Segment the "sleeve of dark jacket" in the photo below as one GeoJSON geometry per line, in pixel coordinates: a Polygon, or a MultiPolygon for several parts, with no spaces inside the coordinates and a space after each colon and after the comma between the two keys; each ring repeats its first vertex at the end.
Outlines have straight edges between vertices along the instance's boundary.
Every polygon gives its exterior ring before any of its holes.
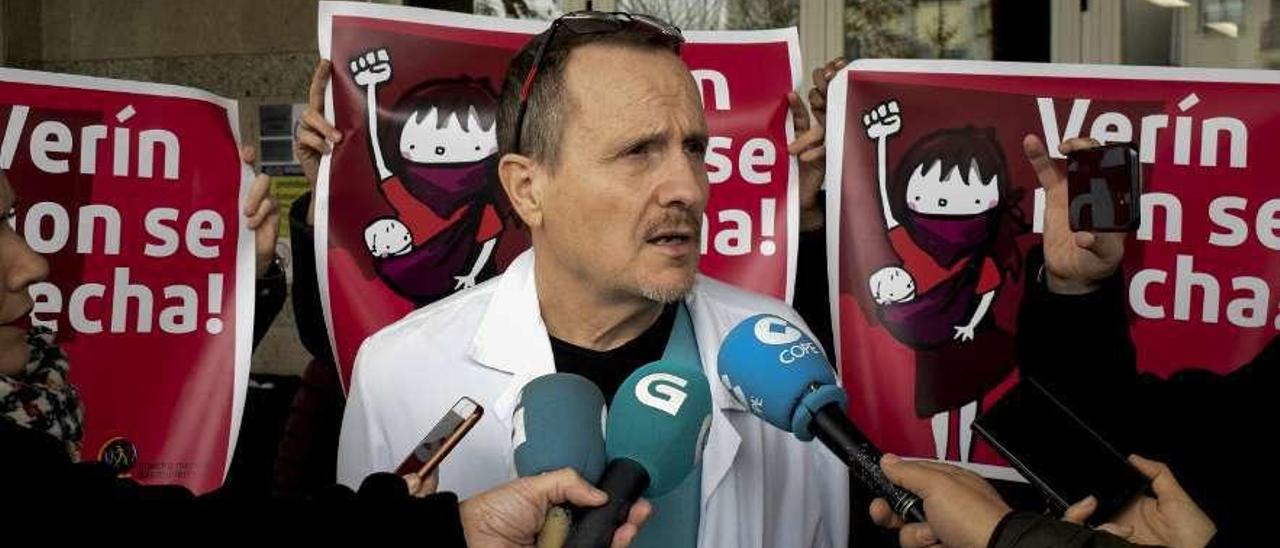
{"type": "Polygon", "coordinates": [[[1124,548],[1137,546],[1111,534],[1035,513],[1022,512],[1008,514],[997,526],[987,548],[1124,548]]]}
{"type": "Polygon", "coordinates": [[[253,344],[254,349],[259,344],[282,309],[286,299],[287,289],[286,275],[277,262],[273,262],[264,275],[256,280],[255,287],[255,310],[253,344]]]}
{"type": "Polygon", "coordinates": [[[1060,295],[1050,292],[1044,280],[1042,248],[1036,247],[1028,254],[1026,286],[1018,317],[1016,347],[1022,376],[1034,378],[1074,408],[1079,407],[1090,416],[1112,411],[1106,404],[1117,401],[1113,396],[1132,393],[1138,381],[1136,351],[1129,332],[1124,277],[1119,271],[1103,283],[1100,289],[1086,295],[1060,295]]]}
{"type": "Polygon", "coordinates": [[[294,200],[289,214],[291,245],[293,256],[293,267],[292,304],[299,336],[304,346],[316,359],[332,363],[333,359],[324,318],[317,273],[317,267],[314,249],[314,228],[306,222],[306,214],[314,195],[307,193],[294,200]]]}

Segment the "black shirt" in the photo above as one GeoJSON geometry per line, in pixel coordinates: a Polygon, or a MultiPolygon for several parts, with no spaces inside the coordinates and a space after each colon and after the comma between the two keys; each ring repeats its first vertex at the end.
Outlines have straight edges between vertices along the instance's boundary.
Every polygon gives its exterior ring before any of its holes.
{"type": "Polygon", "coordinates": [[[558,372],[575,374],[589,379],[601,390],[606,402],[610,402],[620,386],[633,371],[649,363],[659,360],[664,353],[675,321],[678,304],[674,303],[666,306],[657,321],[636,338],[614,349],[602,352],[580,347],[550,336],[554,361],[558,372]]]}

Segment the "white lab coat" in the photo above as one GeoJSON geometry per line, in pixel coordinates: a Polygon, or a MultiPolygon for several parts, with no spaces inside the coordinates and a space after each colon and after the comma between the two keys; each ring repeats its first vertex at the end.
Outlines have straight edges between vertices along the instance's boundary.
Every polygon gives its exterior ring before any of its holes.
{"type": "MultiPolygon", "coordinates": [[[[439,489],[466,498],[515,478],[511,419],[522,387],[535,377],[556,372],[551,347],[541,315],[534,280],[532,250],[515,259],[502,276],[416,311],[368,338],[360,348],[342,428],[338,459],[338,481],[354,488],[370,473],[393,470],[459,397],[468,396],[486,407],[485,416],[441,465],[439,489]]],[[[784,303],[699,276],[687,302],[712,398],[712,424],[704,452],[699,547],[790,548],[846,546],[850,516],[847,468],[817,442],[805,443],[749,414],[718,381],[717,351],[728,330],[750,315],[769,312],[804,326],[797,314],[784,303]]]]}

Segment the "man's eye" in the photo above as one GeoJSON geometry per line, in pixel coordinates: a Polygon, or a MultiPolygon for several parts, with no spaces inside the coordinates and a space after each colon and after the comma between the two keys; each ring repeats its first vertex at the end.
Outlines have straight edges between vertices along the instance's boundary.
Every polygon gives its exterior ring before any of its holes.
{"type": "Polygon", "coordinates": [[[16,218],[16,208],[11,207],[4,211],[3,216],[0,216],[0,221],[8,221],[12,220],[16,218]]]}
{"type": "Polygon", "coordinates": [[[648,153],[651,149],[651,143],[641,143],[635,145],[631,147],[626,150],[626,155],[632,156],[635,155],[643,155],[648,153]]]}
{"type": "Polygon", "coordinates": [[[695,141],[686,144],[686,151],[692,155],[703,156],[705,155],[707,148],[706,144],[700,141],[695,141]]]}

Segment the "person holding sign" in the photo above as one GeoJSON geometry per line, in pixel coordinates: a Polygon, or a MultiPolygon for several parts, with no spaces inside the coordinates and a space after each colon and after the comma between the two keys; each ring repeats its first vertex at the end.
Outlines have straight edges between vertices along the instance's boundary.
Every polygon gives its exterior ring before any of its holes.
{"type": "MultiPolygon", "coordinates": [[[[1275,358],[1274,342],[1256,361],[1242,368],[1237,379],[1220,379],[1210,385],[1202,373],[1183,374],[1171,381],[1140,380],[1135,370],[1133,343],[1129,340],[1120,269],[1127,234],[1074,232],[1069,228],[1066,181],[1037,137],[1027,136],[1023,147],[1047,196],[1043,249],[1033,250],[1028,259],[1027,295],[1021,305],[1017,343],[1023,374],[1048,385],[1089,423],[1124,447],[1187,464],[1176,480],[1171,466],[1134,455],[1128,460],[1150,481],[1155,498],[1142,495],[1102,527],[1107,533],[1091,531],[1079,526],[1097,506],[1089,499],[1068,509],[1065,523],[1042,516],[1013,512],[992,487],[974,473],[941,463],[907,462],[891,456],[881,462],[889,479],[923,496],[929,524],[906,524],[893,515],[885,501],[876,501],[869,510],[875,522],[887,528],[898,529],[903,548],[935,546],[1103,546],[1159,545],[1180,548],[1249,545],[1264,537],[1262,515],[1257,515],[1249,483],[1235,480],[1220,466],[1225,447],[1248,446],[1248,442],[1226,439],[1238,435],[1227,416],[1206,429],[1190,426],[1200,421],[1182,420],[1180,408],[1194,409],[1195,392],[1225,411],[1261,410],[1260,390],[1274,385],[1275,358]],[[1240,525],[1237,531],[1218,530],[1223,518],[1240,525]],[[1213,471],[1196,469],[1195,464],[1212,457],[1213,471]],[[1240,399],[1234,403],[1220,399],[1229,394],[1240,399]]],[[[1069,139],[1058,148],[1063,154],[1098,146],[1092,139],[1069,139]]],[[[1257,482],[1259,466],[1244,471],[1257,482]]]]}
{"type": "MultiPolygon", "coordinates": [[[[3,262],[5,290],[0,297],[0,380],[0,422],[44,433],[60,441],[73,461],[80,459],[84,410],[77,390],[68,380],[70,367],[67,358],[55,341],[55,333],[46,327],[31,327],[30,314],[34,305],[28,287],[44,280],[48,273],[48,264],[43,256],[35,252],[12,225],[17,197],[5,174],[0,171],[0,209],[7,219],[0,228],[0,258],[3,262]]],[[[262,339],[282,306],[285,296],[285,280],[283,272],[275,261],[275,245],[278,232],[278,208],[270,193],[269,179],[261,174],[250,188],[243,212],[247,225],[255,234],[255,272],[257,277],[256,306],[253,341],[255,345],[262,339]]],[[[241,161],[251,163],[256,159],[256,150],[246,146],[241,152],[241,161]]]]}
{"type": "MultiPolygon", "coordinates": [[[[1246,546],[1270,536],[1265,509],[1255,501],[1277,477],[1267,466],[1232,466],[1229,462],[1247,463],[1270,452],[1270,437],[1258,429],[1280,420],[1274,400],[1280,381],[1280,338],[1274,338],[1250,361],[1224,376],[1193,368],[1181,371],[1166,380],[1137,371],[1137,352],[1130,329],[1123,269],[1127,233],[1072,232],[1068,220],[1066,181],[1038,137],[1028,135],[1023,145],[1046,195],[1043,249],[1030,252],[1027,265],[1027,287],[1019,312],[1017,335],[1018,358],[1021,375],[1034,378],[1081,415],[1083,420],[1127,450],[1166,461],[1192,496],[1221,530],[1215,541],[1224,546],[1246,546]]],[[[1063,154],[1099,145],[1091,139],[1069,139],[1058,148],[1063,154]]]]}

